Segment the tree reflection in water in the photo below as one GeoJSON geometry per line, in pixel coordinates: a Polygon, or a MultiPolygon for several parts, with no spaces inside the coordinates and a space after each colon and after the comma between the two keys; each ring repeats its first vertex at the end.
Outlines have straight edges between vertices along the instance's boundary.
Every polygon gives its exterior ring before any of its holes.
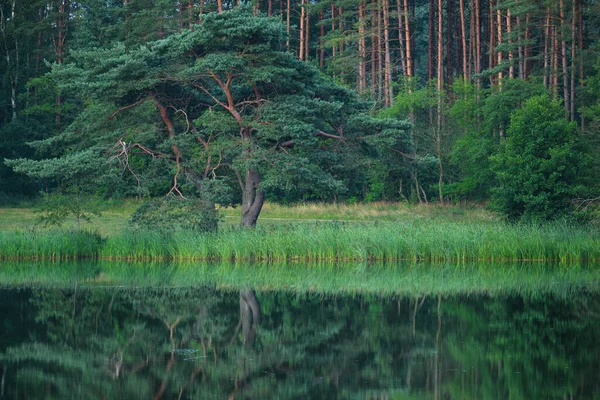
{"type": "Polygon", "coordinates": [[[256,292],[250,289],[228,292],[205,287],[150,288],[140,289],[74,287],[70,289],[0,290],[1,334],[0,345],[1,399],[41,398],[56,399],[171,399],[358,398],[362,399],[421,398],[457,399],[466,398],[576,398],[597,396],[600,384],[596,372],[600,366],[600,302],[597,294],[582,293],[517,296],[443,296],[400,298],[301,295],[281,292],[256,292]]]}

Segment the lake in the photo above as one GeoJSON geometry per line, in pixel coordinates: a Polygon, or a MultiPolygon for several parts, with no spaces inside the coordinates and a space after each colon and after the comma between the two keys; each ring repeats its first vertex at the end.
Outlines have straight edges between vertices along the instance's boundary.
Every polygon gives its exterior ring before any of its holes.
{"type": "Polygon", "coordinates": [[[600,272],[597,266],[577,266],[526,264],[496,265],[386,265],[364,264],[327,265],[145,264],[88,262],[69,263],[0,262],[0,399],[440,399],[543,399],[598,398],[600,394],[600,272]]]}

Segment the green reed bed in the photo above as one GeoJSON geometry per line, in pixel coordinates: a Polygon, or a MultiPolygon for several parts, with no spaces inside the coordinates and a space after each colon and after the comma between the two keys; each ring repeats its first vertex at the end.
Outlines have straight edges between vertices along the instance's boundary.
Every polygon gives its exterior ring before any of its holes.
{"type": "Polygon", "coordinates": [[[85,231],[54,230],[50,231],[34,231],[0,231],[0,259],[54,259],[58,260],[73,259],[96,257],[104,241],[97,233],[85,231]]]}
{"type": "Polygon", "coordinates": [[[415,222],[410,222],[349,224],[335,223],[307,223],[294,226],[277,226],[252,230],[231,229],[216,234],[200,235],[187,232],[178,232],[168,235],[139,232],[109,238],[100,253],[102,258],[123,259],[226,260],[322,260],[327,261],[360,260],[405,260],[441,262],[446,261],[508,261],[523,260],[572,262],[586,260],[600,260],[600,235],[590,228],[580,228],[562,224],[553,224],[540,227],[527,225],[513,225],[501,223],[479,224],[415,222]]]}
{"type": "Polygon", "coordinates": [[[49,231],[27,232],[0,232],[0,258],[22,258],[63,259],[87,257],[120,260],[216,260],[259,261],[305,260],[324,261],[404,260],[437,262],[500,261],[515,261],[519,260],[572,262],[585,261],[600,261],[600,235],[591,227],[578,227],[558,223],[543,225],[513,225],[500,222],[480,223],[437,222],[417,220],[406,222],[342,223],[305,223],[294,225],[282,225],[246,230],[230,228],[210,235],[183,231],[167,233],[128,230],[105,239],[88,232],[49,231]]]}
{"type": "Polygon", "coordinates": [[[209,262],[182,263],[104,261],[85,261],[53,262],[31,261],[7,261],[0,264],[0,286],[33,286],[66,288],[83,287],[177,287],[210,286],[223,290],[253,289],[261,291],[283,291],[301,293],[396,295],[405,296],[475,294],[499,295],[515,293],[532,295],[546,293],[565,295],[582,289],[600,294],[600,270],[597,265],[527,263],[474,263],[460,264],[444,263],[440,264],[399,262],[391,263],[349,262],[343,263],[251,263],[209,262]]]}

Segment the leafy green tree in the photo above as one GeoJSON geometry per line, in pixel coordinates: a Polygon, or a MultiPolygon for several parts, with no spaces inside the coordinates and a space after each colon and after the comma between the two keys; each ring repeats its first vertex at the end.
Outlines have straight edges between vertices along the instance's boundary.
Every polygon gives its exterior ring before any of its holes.
{"type": "Polygon", "coordinates": [[[567,121],[564,117],[564,109],[559,100],[552,99],[547,95],[540,95],[527,100],[523,107],[513,113],[506,139],[497,155],[492,157],[492,166],[500,185],[492,191],[493,207],[502,212],[511,219],[552,219],[563,216],[571,209],[571,202],[577,192],[581,190],[581,178],[588,160],[580,144],[575,123],[567,121]]]}
{"type": "Polygon", "coordinates": [[[52,143],[73,144],[60,157],[41,161],[15,160],[10,163],[16,170],[34,176],[71,173],[99,175],[105,168],[107,158],[126,171],[133,172],[140,185],[139,166],[150,172],[154,166],[171,177],[171,185],[163,190],[184,197],[186,180],[200,196],[212,196],[217,182],[238,186],[242,205],[241,226],[254,226],[261,210],[267,190],[299,188],[338,192],[344,187],[334,164],[343,157],[358,165],[379,147],[392,145],[404,152],[411,144],[405,130],[407,123],[391,119],[376,119],[368,114],[371,105],[360,100],[356,94],[319,74],[317,69],[281,50],[285,32],[278,18],[255,17],[249,8],[239,7],[227,12],[207,14],[199,26],[150,43],[146,46],[128,49],[125,45],[72,51],[72,61],[55,67],[52,75],[63,91],[78,94],[87,107],[64,133],[45,142],[47,147],[52,143]]]}
{"type": "Polygon", "coordinates": [[[453,120],[462,132],[452,147],[450,158],[451,169],[455,175],[455,180],[446,187],[447,193],[455,198],[462,199],[484,200],[489,199],[491,190],[499,184],[490,163],[490,157],[499,151],[501,139],[506,135],[506,130],[510,123],[510,117],[512,112],[523,105],[527,99],[547,92],[541,84],[518,79],[504,79],[501,91],[496,88],[483,90],[472,84],[455,83],[454,88],[456,96],[449,110],[449,118],[453,120]]]}

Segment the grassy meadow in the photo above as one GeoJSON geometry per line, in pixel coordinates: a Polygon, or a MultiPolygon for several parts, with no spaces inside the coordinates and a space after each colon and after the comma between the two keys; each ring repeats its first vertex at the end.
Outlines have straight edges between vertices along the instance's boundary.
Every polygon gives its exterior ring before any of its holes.
{"type": "Polygon", "coordinates": [[[221,210],[224,220],[218,233],[205,234],[182,231],[166,234],[158,232],[130,230],[127,226],[127,221],[136,204],[131,202],[108,208],[82,232],[77,232],[72,224],[61,229],[43,229],[35,225],[35,217],[30,209],[18,209],[16,214],[7,213],[5,208],[0,215],[0,259],[46,259],[61,260],[86,258],[112,260],[161,260],[194,261],[212,260],[253,262],[312,261],[328,262],[349,261],[395,261],[399,260],[464,263],[474,261],[498,262],[511,261],[600,262],[600,236],[594,227],[588,226],[579,227],[565,223],[552,223],[541,225],[508,224],[484,209],[383,203],[348,205],[333,205],[313,204],[290,206],[267,204],[255,230],[242,230],[237,227],[239,209],[228,208],[221,210]]]}
{"type": "MultiPolygon", "coordinates": [[[[405,203],[380,203],[335,204],[310,203],[288,206],[271,203],[265,203],[258,224],[270,226],[300,222],[350,221],[372,222],[377,221],[401,221],[424,220],[486,223],[492,221],[499,220],[497,216],[481,207],[474,207],[466,208],[457,206],[417,205],[412,205],[405,203]]],[[[101,217],[93,217],[91,224],[83,224],[88,229],[92,229],[99,232],[103,236],[112,236],[118,234],[127,228],[129,217],[141,203],[134,200],[108,202],[101,208],[101,217]]],[[[36,208],[30,203],[25,203],[26,207],[0,207],[0,231],[25,230],[41,229],[37,220],[36,208]]],[[[223,218],[221,225],[222,229],[238,225],[241,211],[239,207],[222,207],[218,210],[223,218]]],[[[74,218],[69,218],[62,228],[69,230],[76,229],[76,222],[74,218]]]]}

